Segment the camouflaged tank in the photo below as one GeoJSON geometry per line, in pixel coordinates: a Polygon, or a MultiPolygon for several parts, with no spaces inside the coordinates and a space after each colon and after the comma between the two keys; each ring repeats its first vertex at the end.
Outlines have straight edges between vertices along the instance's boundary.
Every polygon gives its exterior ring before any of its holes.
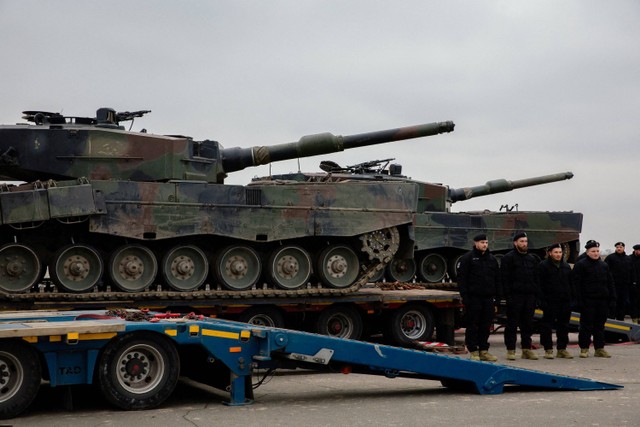
{"type": "Polygon", "coordinates": [[[273,180],[283,182],[349,181],[370,182],[396,182],[413,183],[418,186],[418,195],[414,209],[416,213],[410,230],[414,245],[414,257],[407,257],[397,254],[385,271],[381,271],[371,279],[381,281],[386,274],[386,280],[404,282],[415,280],[434,283],[448,279],[455,280],[459,258],[473,246],[473,237],[481,232],[486,233],[490,243],[490,250],[499,257],[513,248],[512,237],[517,231],[527,232],[530,252],[544,259],[546,247],[554,243],[562,243],[566,260],[573,262],[579,251],[579,237],[582,227],[583,214],[572,212],[546,212],[509,210],[502,212],[483,211],[451,213],[452,204],[476,197],[489,195],[526,187],[571,179],[574,174],[567,172],[511,181],[504,179],[492,180],[483,185],[461,188],[453,188],[440,184],[415,181],[403,175],[401,166],[390,162],[396,159],[384,159],[343,167],[329,161],[322,162],[320,167],[325,173],[298,173],[257,178],[255,183],[273,180]]]}
{"type": "Polygon", "coordinates": [[[282,183],[271,181],[244,186],[223,184],[228,173],[256,165],[449,132],[455,127],[452,121],[339,137],[328,133],[306,136],[297,142],[249,148],[224,148],[215,140],[196,141],[186,136],[166,136],[125,130],[121,123],[141,116],[149,111],[119,113],[102,107],[94,118],[66,117],[56,113],[28,111],[23,118],[32,123],[0,126],[0,179],[27,181],[21,185],[2,185],[0,191],[0,291],[7,295],[35,295],[60,299],[100,294],[102,298],[133,298],[169,290],[201,296],[255,289],[283,289],[278,295],[304,295],[308,288],[350,291],[371,278],[399,252],[402,258],[411,257],[414,245],[411,229],[421,190],[415,182],[398,180],[344,182],[324,181],[282,183]],[[51,280],[41,281],[47,270],[51,280]]]}

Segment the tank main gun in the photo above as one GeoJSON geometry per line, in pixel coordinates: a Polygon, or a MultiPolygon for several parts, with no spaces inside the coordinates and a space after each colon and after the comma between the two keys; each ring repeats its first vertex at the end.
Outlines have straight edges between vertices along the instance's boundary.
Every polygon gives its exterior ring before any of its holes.
{"type": "Polygon", "coordinates": [[[559,173],[517,180],[498,179],[489,181],[482,185],[470,187],[456,188],[449,188],[449,201],[454,202],[466,200],[476,197],[511,191],[515,189],[572,179],[573,175],[572,171],[571,172],[559,173]]]}
{"type": "Polygon", "coordinates": [[[454,122],[446,121],[386,130],[345,136],[336,136],[330,133],[326,133],[304,136],[298,141],[270,146],[257,146],[249,148],[231,148],[222,150],[222,161],[225,172],[239,171],[248,167],[262,165],[274,162],[342,151],[346,149],[356,148],[397,141],[435,135],[454,131],[454,122]]]}

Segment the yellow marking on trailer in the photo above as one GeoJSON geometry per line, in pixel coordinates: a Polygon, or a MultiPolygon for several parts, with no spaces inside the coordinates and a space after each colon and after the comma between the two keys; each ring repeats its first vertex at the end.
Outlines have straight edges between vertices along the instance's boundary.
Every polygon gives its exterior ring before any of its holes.
{"type": "Polygon", "coordinates": [[[117,333],[91,333],[87,334],[81,334],[79,339],[82,341],[87,340],[107,340],[117,336],[117,333]]]}
{"type": "Polygon", "coordinates": [[[79,333],[75,332],[68,332],[66,335],[65,340],[67,344],[76,344],[79,340],[79,333]]]}
{"type": "Polygon", "coordinates": [[[609,328],[616,329],[624,331],[629,331],[631,328],[627,326],[617,325],[609,323],[605,323],[605,328],[609,328]]]}
{"type": "Polygon", "coordinates": [[[230,347],[229,349],[230,353],[238,353],[242,351],[242,348],[240,347],[230,347]]]}
{"type": "Polygon", "coordinates": [[[53,335],[55,336],[50,336],[49,339],[50,342],[60,342],[62,341],[62,337],[58,335],[53,335]]]}
{"type": "Polygon", "coordinates": [[[177,329],[167,329],[163,332],[168,335],[173,337],[177,336],[177,329]]]}
{"type": "Polygon", "coordinates": [[[28,336],[30,337],[22,337],[22,339],[29,343],[37,343],[38,341],[38,337],[32,336],[28,336]]]}
{"type": "Polygon", "coordinates": [[[200,329],[199,325],[190,325],[189,328],[189,335],[192,336],[197,336],[199,333],[200,329]]]}
{"type": "Polygon", "coordinates": [[[240,338],[240,334],[236,333],[228,332],[224,331],[207,329],[203,329],[202,331],[202,335],[204,336],[208,336],[221,338],[234,339],[238,340],[240,338]]]}
{"type": "Polygon", "coordinates": [[[240,333],[240,338],[243,339],[249,339],[251,335],[251,332],[248,330],[242,330],[240,333]]]}

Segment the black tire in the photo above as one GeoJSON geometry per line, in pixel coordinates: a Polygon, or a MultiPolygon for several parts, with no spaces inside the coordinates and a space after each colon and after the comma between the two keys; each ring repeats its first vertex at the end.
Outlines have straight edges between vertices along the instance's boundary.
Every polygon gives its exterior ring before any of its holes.
{"type": "Polygon", "coordinates": [[[16,417],[28,407],[37,395],[41,380],[41,367],[37,352],[27,344],[17,340],[3,340],[0,344],[0,419],[7,419],[16,417]]]}
{"type": "Polygon", "coordinates": [[[180,366],[178,353],[173,343],[160,335],[137,333],[118,336],[105,347],[98,364],[98,381],[102,393],[109,402],[122,409],[129,410],[149,409],[157,406],[164,402],[171,394],[175,388],[180,374],[180,366]],[[135,379],[132,374],[140,372],[135,379]]]}
{"type": "Polygon", "coordinates": [[[427,307],[416,304],[405,304],[392,312],[386,322],[384,335],[387,339],[400,346],[412,346],[415,341],[429,341],[433,335],[434,329],[434,322],[432,313],[427,307]]]}
{"type": "Polygon", "coordinates": [[[315,328],[315,332],[324,335],[337,338],[343,338],[357,340],[361,338],[363,330],[363,321],[361,315],[355,308],[348,306],[330,306],[321,312],[316,320],[315,328]]]}
{"type": "Polygon", "coordinates": [[[285,323],[284,318],[281,312],[277,308],[270,306],[254,306],[241,313],[238,317],[238,321],[255,325],[279,328],[285,328],[285,323]]]}

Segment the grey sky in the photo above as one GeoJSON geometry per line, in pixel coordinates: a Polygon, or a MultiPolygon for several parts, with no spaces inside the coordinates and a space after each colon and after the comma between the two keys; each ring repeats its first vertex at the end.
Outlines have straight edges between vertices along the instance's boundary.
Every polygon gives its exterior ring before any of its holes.
{"type": "MultiPolygon", "coordinates": [[[[594,237],[609,249],[617,240],[640,244],[640,229],[637,225],[640,140],[640,3],[636,1],[345,1],[8,1],[0,0],[0,48],[3,56],[0,84],[0,124],[19,122],[21,110],[51,110],[73,115],[94,115],[97,107],[107,106],[122,110],[151,109],[154,113],[135,122],[134,129],[145,128],[154,133],[180,134],[219,140],[225,147],[275,144],[297,140],[302,135],[328,131],[337,134],[348,134],[427,122],[453,120],[457,130],[451,134],[300,160],[302,170],[315,170],[323,158],[346,164],[394,156],[412,178],[458,186],[476,185],[495,178],[515,179],[572,170],[576,177],[568,181],[457,203],[454,210],[498,209],[502,204],[518,204],[520,210],[572,210],[585,213],[582,242],[594,237]]],[[[235,174],[227,182],[244,185],[252,176],[268,174],[268,166],[235,174]]],[[[273,165],[273,173],[297,170],[297,161],[273,165]]]]}

